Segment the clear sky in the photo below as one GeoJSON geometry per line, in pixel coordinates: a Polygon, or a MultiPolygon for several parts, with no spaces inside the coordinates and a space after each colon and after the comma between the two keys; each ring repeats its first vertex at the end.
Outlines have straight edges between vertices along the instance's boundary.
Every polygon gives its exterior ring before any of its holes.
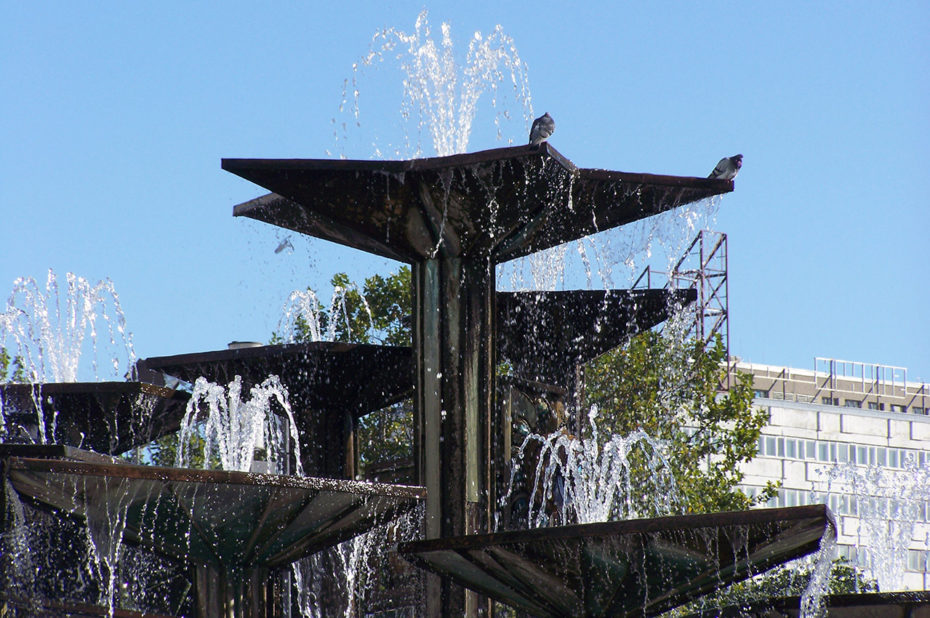
{"type": "MultiPolygon", "coordinates": [[[[220,349],[230,340],[268,340],[289,291],[310,284],[328,294],[327,279],[343,269],[358,278],[397,267],[327,243],[290,236],[295,251],[273,252],[286,235],[268,225],[231,217],[232,206],[266,192],[220,169],[221,157],[323,158],[340,151],[353,158],[370,158],[401,121],[400,73],[390,65],[371,69],[360,83],[361,127],[350,127],[356,141],[337,145],[332,134],[344,84],[378,30],[390,26],[409,32],[424,5],[436,35],[446,21],[461,57],[474,31],[490,34],[499,23],[526,63],[534,113],[550,112],[558,124],[551,144],[578,165],[634,172],[705,176],[721,156],[742,153],[746,158],[734,192],[721,200],[715,227],[729,236],[731,352],[753,362],[811,368],[815,356],[906,366],[909,379],[930,381],[930,219],[926,189],[930,177],[930,2],[515,3],[293,2],[0,2],[0,298],[5,298],[17,276],[44,280],[48,269],[115,282],[140,357],[220,349]]],[[[481,108],[469,151],[526,142],[522,117],[497,141],[490,130],[495,113],[481,108]]]]}

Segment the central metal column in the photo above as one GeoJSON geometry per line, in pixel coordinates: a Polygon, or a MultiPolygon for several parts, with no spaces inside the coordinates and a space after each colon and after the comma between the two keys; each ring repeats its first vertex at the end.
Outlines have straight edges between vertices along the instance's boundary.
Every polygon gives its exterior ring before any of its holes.
{"type": "MultiPolygon", "coordinates": [[[[413,265],[414,311],[414,344],[417,361],[415,443],[419,484],[427,486],[426,515],[426,538],[436,538],[488,532],[493,500],[489,490],[493,485],[491,436],[494,390],[494,316],[495,278],[490,260],[443,256],[424,260],[413,265]]],[[[434,576],[430,576],[427,585],[427,615],[475,615],[478,597],[434,576]]]]}

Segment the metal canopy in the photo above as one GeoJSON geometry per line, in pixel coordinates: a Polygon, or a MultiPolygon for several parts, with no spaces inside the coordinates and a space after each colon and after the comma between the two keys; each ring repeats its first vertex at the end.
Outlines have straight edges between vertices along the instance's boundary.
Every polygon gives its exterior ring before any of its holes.
{"type": "Polygon", "coordinates": [[[222,167],[275,193],[235,206],[234,216],[244,216],[396,260],[414,262],[439,254],[451,257],[485,257],[499,263],[663,212],[702,199],[734,190],[732,180],[641,174],[578,168],[546,142],[539,147],[519,146],[442,157],[396,161],[293,159],[223,159],[222,167]]]}
{"type": "Polygon", "coordinates": [[[8,423],[19,425],[28,431],[37,431],[38,422],[37,405],[41,405],[48,441],[66,445],[87,448],[103,453],[119,454],[179,429],[190,394],[142,382],[93,382],[87,383],[0,384],[0,401],[8,423]]]}
{"type": "MultiPolygon", "coordinates": [[[[827,609],[827,615],[831,618],[930,618],[930,591],[909,591],[900,592],[827,595],[823,597],[823,604],[827,609]]],[[[686,618],[741,618],[747,616],[777,616],[785,618],[797,618],[801,616],[799,595],[747,602],[736,606],[710,609],[690,615],[686,618]]]]}
{"type": "Polygon", "coordinates": [[[126,509],[124,538],[168,557],[227,570],[282,566],[359,534],[414,507],[425,495],[424,488],[323,479],[101,463],[15,457],[8,458],[6,472],[15,490],[26,497],[87,519],[91,525],[104,525],[126,509]]]}
{"type": "Polygon", "coordinates": [[[335,406],[341,411],[350,410],[357,417],[399,401],[410,394],[413,383],[412,354],[409,347],[403,347],[327,342],[273,345],[147,358],[138,361],[139,371],[150,370],[159,371],[191,383],[201,376],[218,383],[230,383],[238,374],[247,385],[259,384],[270,375],[277,375],[288,389],[292,402],[311,410],[327,410],[335,406]]]}
{"type": "Polygon", "coordinates": [[[665,321],[675,309],[696,300],[697,294],[695,289],[674,291],[651,290],[583,290],[536,292],[497,293],[498,342],[500,355],[513,364],[516,375],[526,379],[564,386],[570,382],[575,366],[587,362],[616,347],[633,335],[665,321]]]}
{"type": "Polygon", "coordinates": [[[832,515],[825,505],[669,517],[546,528],[410,542],[399,545],[399,552],[419,566],[451,578],[461,585],[538,616],[638,616],[658,614],[716,588],[747,577],[776,564],[811,553],[818,548],[821,537],[835,525],[832,515]]]}

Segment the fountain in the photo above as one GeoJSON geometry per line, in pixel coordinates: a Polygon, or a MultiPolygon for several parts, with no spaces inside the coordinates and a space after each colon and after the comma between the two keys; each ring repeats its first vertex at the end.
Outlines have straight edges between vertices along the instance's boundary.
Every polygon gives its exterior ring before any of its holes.
{"type": "MultiPolygon", "coordinates": [[[[98,460],[70,447],[4,446],[5,468],[12,490],[30,500],[86,519],[93,529],[113,520],[117,526],[100,535],[112,588],[117,538],[195,567],[194,585],[201,615],[272,615],[282,596],[273,571],[403,512],[425,495],[425,540],[400,545],[400,554],[432,571],[424,590],[427,615],[474,613],[487,606],[472,590],[539,615],[657,612],[728,581],[814,550],[833,519],[824,507],[673,517],[494,532],[495,507],[508,474],[506,454],[511,447],[495,389],[497,359],[512,358],[516,383],[559,383],[572,410],[573,369],[634,332],[667,318],[672,303],[693,301],[693,291],[496,292],[494,265],[733,189],[731,181],[579,169],[548,144],[408,161],[294,160],[290,161],[225,159],[222,166],[275,192],[234,208],[235,213],[410,263],[413,270],[413,349],[325,342],[252,347],[142,360],[136,365],[140,376],[157,382],[159,374],[194,382],[203,375],[249,389],[260,385],[273,373],[289,391],[300,443],[293,456],[315,477],[264,475],[233,471],[170,469],[98,460]],[[415,404],[415,474],[424,489],[342,481],[353,476],[350,434],[354,418],[413,392],[415,404]],[[563,336],[542,344],[525,336],[533,318],[563,336]]],[[[107,440],[105,453],[142,444],[107,440]]],[[[212,397],[203,382],[194,397],[212,397]]]]}
{"type": "MultiPolygon", "coordinates": [[[[425,541],[402,545],[400,552],[444,577],[430,577],[425,590],[428,615],[479,611],[479,598],[453,585],[453,581],[529,611],[558,615],[578,605],[526,603],[511,592],[528,588],[551,588],[568,573],[527,574],[521,583],[503,579],[503,545],[516,544],[535,558],[508,562],[512,572],[530,573],[527,562],[546,563],[541,547],[560,546],[598,554],[617,583],[627,581],[616,573],[637,571],[613,546],[666,547],[670,542],[655,531],[667,529],[672,536],[686,520],[666,519],[660,527],[646,519],[590,534],[583,526],[494,534],[492,528],[504,464],[505,436],[500,408],[495,405],[494,368],[504,349],[513,358],[521,347],[517,305],[539,301],[552,321],[577,308],[606,302],[607,291],[587,300],[576,292],[500,296],[495,289],[494,265],[600,231],[606,230],[733,189],[731,181],[660,176],[578,168],[546,142],[538,148],[515,147],[426,159],[394,161],[224,159],[223,167],[274,192],[236,207],[235,216],[245,216],[411,264],[413,270],[415,405],[415,454],[417,481],[427,488],[425,541]],[[641,541],[616,541],[630,534],[641,541]],[[513,318],[500,320],[501,311],[513,318]]],[[[730,534],[752,539],[742,556],[726,558],[720,563],[698,559],[693,568],[717,582],[814,550],[833,517],[821,506],[804,514],[805,525],[786,524],[798,515],[782,512],[711,515],[686,524],[708,538],[730,534]],[[758,530],[750,525],[758,517],[770,517],[758,530]]],[[[551,346],[561,352],[530,355],[519,371],[536,378],[560,373],[588,354],[597,355],[599,342],[575,347],[557,339],[551,346]]],[[[640,587],[637,598],[674,601],[704,589],[704,584],[680,592],[640,587]]],[[[720,557],[723,553],[713,544],[655,553],[663,565],[675,552],[720,557]]],[[[586,613],[642,605],[620,597],[583,606],[586,613]]],[[[575,597],[590,594],[583,581],[575,597]]],[[[590,333],[579,323],[578,332],[590,333]]]]}
{"type": "Polygon", "coordinates": [[[233,213],[412,265],[412,348],[323,342],[231,347],[225,350],[143,359],[136,364],[138,390],[165,389],[170,404],[137,418],[139,407],[121,400],[94,411],[86,399],[52,398],[47,384],[38,396],[6,386],[0,394],[25,428],[42,425],[46,407],[29,408],[26,397],[52,406],[53,426],[42,430],[48,444],[0,444],[5,476],[3,536],[16,537],[19,500],[86,522],[107,579],[104,603],[112,615],[121,542],[171,561],[192,572],[193,611],[202,616],[279,616],[307,601],[291,599],[281,576],[295,562],[409,512],[424,500],[423,540],[400,543],[397,554],[429,571],[419,598],[423,616],[474,615],[491,611],[489,598],[537,615],[641,615],[658,613],[715,588],[815,550],[836,525],[825,506],[651,518],[499,531],[497,509],[508,482],[513,445],[511,429],[519,395],[543,393],[563,413],[566,432],[581,427],[577,366],[669,317],[675,306],[695,301],[695,290],[496,291],[498,265],[733,190],[733,181],[578,168],[548,143],[426,158],[388,161],[223,159],[222,167],[273,192],[235,207],[233,213]],[[197,470],[137,465],[112,457],[180,428],[187,407],[223,399],[204,380],[259,392],[272,374],[289,395],[272,404],[292,414],[297,441],[276,471],[303,469],[309,476],[245,472],[249,454],[227,464],[240,470],[197,470]],[[355,426],[360,416],[413,395],[415,487],[356,481],[355,426]],[[509,360],[514,374],[499,381],[496,373],[500,360],[509,360]],[[194,396],[164,386],[194,383],[194,396]],[[125,438],[120,428],[141,424],[146,428],[125,438]],[[531,335],[541,328],[553,336],[542,341],[531,335]]]}

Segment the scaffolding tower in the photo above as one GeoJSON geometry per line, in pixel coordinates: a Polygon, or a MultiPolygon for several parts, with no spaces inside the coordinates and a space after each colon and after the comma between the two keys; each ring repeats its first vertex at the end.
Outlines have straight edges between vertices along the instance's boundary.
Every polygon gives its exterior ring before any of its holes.
{"type": "Polygon", "coordinates": [[[695,289],[697,293],[697,301],[685,310],[693,313],[685,333],[687,337],[699,339],[708,345],[719,332],[726,350],[727,360],[730,352],[728,323],[727,238],[725,233],[701,230],[695,237],[670,271],[661,271],[647,266],[633,285],[633,289],[650,288],[661,285],[670,290],[695,289]]]}

